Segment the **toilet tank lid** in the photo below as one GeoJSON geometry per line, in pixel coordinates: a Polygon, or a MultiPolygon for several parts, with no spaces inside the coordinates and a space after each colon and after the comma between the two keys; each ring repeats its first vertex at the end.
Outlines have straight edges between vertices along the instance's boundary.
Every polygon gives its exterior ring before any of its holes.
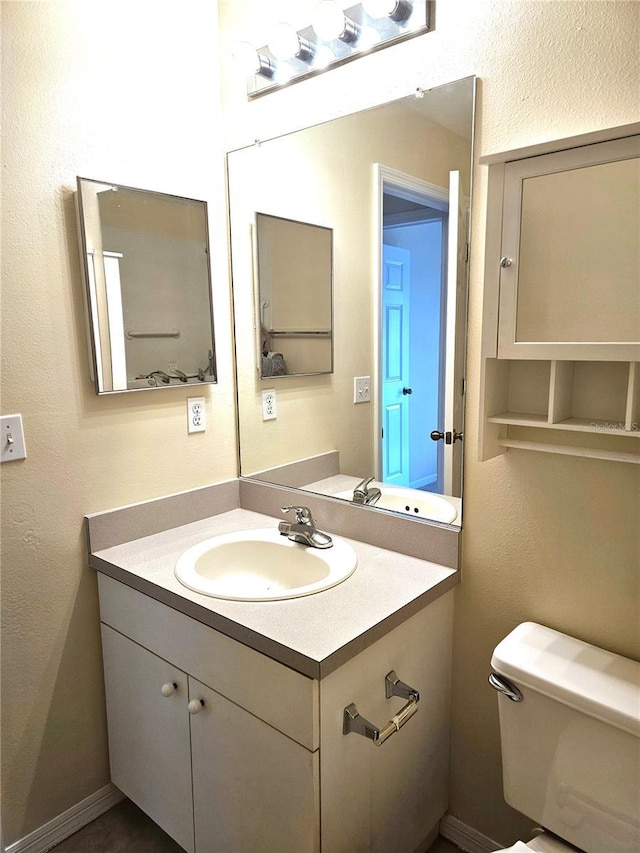
{"type": "Polygon", "coordinates": [[[494,650],[491,663],[494,670],[518,684],[541,693],[591,716],[640,737],[640,663],[599,648],[536,623],[526,622],[516,627],[494,650]]]}

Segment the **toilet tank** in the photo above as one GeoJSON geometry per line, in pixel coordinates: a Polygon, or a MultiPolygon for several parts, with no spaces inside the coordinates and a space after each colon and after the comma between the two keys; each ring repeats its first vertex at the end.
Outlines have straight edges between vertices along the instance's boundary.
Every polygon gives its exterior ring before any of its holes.
{"type": "Polygon", "coordinates": [[[640,849],[640,664],[529,621],[518,626],[495,649],[491,663],[493,669],[519,689],[523,701],[513,701],[502,693],[498,693],[502,754],[504,795],[508,804],[586,853],[638,853],[640,849]]]}

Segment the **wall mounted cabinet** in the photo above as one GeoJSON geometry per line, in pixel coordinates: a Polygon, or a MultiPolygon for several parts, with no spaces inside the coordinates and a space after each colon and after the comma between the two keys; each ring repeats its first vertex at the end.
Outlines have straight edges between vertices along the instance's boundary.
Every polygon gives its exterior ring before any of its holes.
{"type": "Polygon", "coordinates": [[[483,329],[480,458],[486,460],[512,447],[640,463],[640,219],[640,123],[481,158],[489,170],[483,329]]]}

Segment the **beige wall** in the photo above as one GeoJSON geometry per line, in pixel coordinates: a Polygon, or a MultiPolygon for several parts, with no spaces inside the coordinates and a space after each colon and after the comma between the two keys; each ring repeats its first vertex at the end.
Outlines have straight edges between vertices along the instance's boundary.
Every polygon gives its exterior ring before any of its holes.
{"type": "Polygon", "coordinates": [[[193,0],[183,4],[137,0],[72,0],[68,2],[3,2],[3,165],[2,414],[22,412],[29,458],[2,466],[2,711],[3,841],[9,845],[109,782],[95,575],[86,566],[82,515],[236,476],[236,458],[226,250],[223,166],[219,151],[215,3],[193,0]],[[89,380],[72,194],[77,174],[209,201],[220,384],[204,391],[209,421],[206,434],[186,435],[186,389],[96,397],[89,380]]]}
{"type": "MultiPolygon", "coordinates": [[[[477,420],[486,191],[486,169],[476,168],[473,213],[467,421],[465,427],[465,524],[463,536],[463,583],[457,592],[454,661],[454,689],[452,814],[499,841],[512,843],[530,824],[503,803],[495,693],[486,684],[492,648],[514,625],[529,618],[628,656],[640,658],[640,478],[637,466],[513,452],[482,464],[477,463],[477,420]]],[[[264,138],[412,92],[418,85],[429,87],[475,73],[480,79],[476,155],[484,154],[638,120],[640,87],[640,4],[633,2],[516,2],[449,0],[437,3],[436,32],[352,63],[282,92],[247,103],[242,84],[226,73],[223,91],[227,145],[232,148],[257,138],[264,138]]],[[[288,15],[300,25],[308,23],[311,2],[229,0],[221,3],[223,73],[230,68],[228,55],[235,38],[255,39],[257,45],[266,43],[267,25],[288,15]]]]}
{"type": "MultiPolygon", "coordinates": [[[[142,0],[67,0],[63,2],[3,2],[4,103],[2,413],[23,412],[29,458],[3,467],[2,603],[3,607],[3,841],[10,844],[107,783],[108,775],[94,575],[86,568],[81,526],[82,514],[227,478],[236,474],[228,299],[224,246],[221,165],[217,152],[215,6],[207,0],[192,0],[180,5],[142,0]],[[219,385],[206,393],[209,427],[205,434],[186,436],[185,390],[97,398],[87,378],[80,280],[70,194],[77,174],[209,200],[211,214],[219,385]]],[[[530,617],[625,654],[638,656],[639,481],[635,469],[604,462],[510,454],[482,465],[475,463],[486,174],[477,170],[472,258],[464,580],[458,594],[455,657],[453,814],[505,842],[523,825],[501,802],[495,699],[485,682],[491,648],[515,623],[530,617]]],[[[437,4],[437,32],[248,105],[238,83],[226,81],[226,134],[229,147],[410,92],[416,85],[431,86],[474,73],[481,78],[478,154],[638,119],[638,3],[488,2],[449,0],[437,4]]],[[[238,18],[249,38],[266,12],[274,22],[285,5],[308,21],[303,2],[223,2],[228,27],[238,18]]],[[[228,66],[227,39],[223,40],[223,66],[228,66]]]]}

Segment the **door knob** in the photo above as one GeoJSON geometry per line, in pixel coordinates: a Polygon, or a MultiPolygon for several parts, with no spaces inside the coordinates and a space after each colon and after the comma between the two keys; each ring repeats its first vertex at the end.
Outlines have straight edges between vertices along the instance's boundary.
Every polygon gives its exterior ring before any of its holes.
{"type": "Polygon", "coordinates": [[[410,395],[413,393],[411,388],[405,387],[403,387],[402,391],[403,395],[410,395]]]}
{"type": "Polygon", "coordinates": [[[450,445],[458,441],[463,441],[463,433],[455,430],[444,432],[435,430],[430,433],[430,437],[434,442],[444,438],[445,444],[450,445]]]}

